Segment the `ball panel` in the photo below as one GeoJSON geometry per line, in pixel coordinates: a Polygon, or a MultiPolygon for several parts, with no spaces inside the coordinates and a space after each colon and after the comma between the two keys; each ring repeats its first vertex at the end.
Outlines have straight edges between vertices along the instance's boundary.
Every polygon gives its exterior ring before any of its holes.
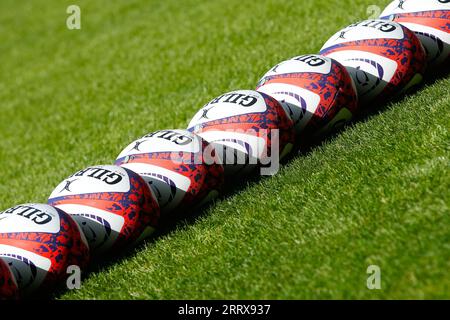
{"type": "Polygon", "coordinates": [[[283,107],[286,112],[290,116],[293,121],[297,131],[300,132],[306,127],[312,116],[316,111],[320,103],[320,95],[317,94],[305,88],[311,83],[311,81],[292,76],[293,77],[279,77],[273,80],[269,80],[261,87],[257,88],[258,91],[263,92],[277,99],[283,107]]]}
{"type": "Polygon", "coordinates": [[[94,193],[98,192],[98,191],[114,193],[115,192],[122,193],[130,191],[130,182],[127,173],[122,168],[115,166],[93,166],[79,171],[62,181],[54,190],[50,196],[52,198],[74,195],[94,193]]]}
{"type": "Polygon", "coordinates": [[[102,252],[108,250],[115,242],[124,225],[124,218],[121,216],[105,210],[99,209],[81,200],[74,199],[67,204],[61,202],[57,207],[72,215],[73,219],[75,220],[85,236],[88,240],[88,244],[92,251],[102,252]]]}
{"type": "MultiPolygon", "coordinates": [[[[263,93],[259,93],[255,91],[250,91],[255,93],[253,93],[252,97],[260,97],[256,104],[262,107],[258,107],[258,111],[254,112],[252,107],[244,113],[236,114],[235,110],[230,110],[230,103],[221,103],[214,107],[218,110],[220,109],[220,113],[227,116],[215,119],[196,121],[196,115],[189,125],[188,130],[193,131],[197,134],[208,130],[209,127],[218,128],[220,130],[227,130],[238,129],[247,130],[248,128],[252,128],[257,131],[261,129],[274,129],[278,127],[278,124],[281,124],[281,128],[286,129],[291,125],[290,121],[281,105],[273,98],[263,93]],[[239,124],[236,126],[232,126],[232,124],[239,124]]],[[[248,90],[234,91],[233,94],[243,92],[247,92],[248,90]]],[[[208,108],[208,104],[201,109],[202,110],[208,108]]],[[[200,110],[197,114],[202,113],[200,110]]]]}
{"type": "MultiPolygon", "coordinates": [[[[278,101],[264,93],[260,92],[245,90],[234,91],[234,94],[242,92],[246,94],[249,92],[254,96],[259,98],[258,103],[265,105],[265,112],[249,113],[238,115],[232,112],[227,117],[206,122],[198,123],[195,117],[191,122],[188,129],[203,137],[204,139],[213,144],[224,166],[226,174],[230,175],[241,171],[245,173],[252,171],[266,159],[272,158],[272,147],[271,130],[279,130],[279,150],[281,154],[288,145],[293,143],[294,139],[293,123],[278,101]],[[268,150],[262,153],[267,156],[258,157],[254,162],[256,156],[261,155],[261,150],[268,150]]],[[[224,114],[227,114],[229,107],[229,103],[219,103],[214,107],[222,109],[224,114]]]]}
{"type": "Polygon", "coordinates": [[[345,66],[351,75],[356,85],[361,102],[366,103],[376,99],[385,100],[403,91],[411,82],[413,78],[417,78],[416,74],[424,74],[426,66],[426,57],[425,52],[419,40],[412,31],[394,22],[391,22],[403,30],[404,38],[399,40],[382,38],[378,39],[362,40],[336,44],[329,41],[330,46],[325,45],[320,52],[337,60],[345,66]]]}
{"type": "Polygon", "coordinates": [[[49,233],[56,233],[60,231],[60,219],[57,210],[54,208],[38,204],[32,204],[28,205],[19,205],[8,209],[0,213],[0,221],[3,221],[0,225],[0,233],[42,232],[49,233]]]}
{"type": "MultiPolygon", "coordinates": [[[[218,144],[219,142],[223,145],[240,151],[247,154],[251,157],[256,159],[266,154],[266,141],[265,136],[259,136],[256,130],[254,135],[248,133],[247,131],[254,128],[251,126],[244,127],[243,133],[232,131],[233,126],[226,124],[210,130],[206,130],[198,134],[206,140],[218,144]]],[[[221,153],[216,149],[219,154],[219,158],[221,153]]]]}
{"type": "Polygon", "coordinates": [[[186,208],[202,201],[206,195],[205,188],[221,189],[223,183],[223,168],[217,161],[214,150],[208,143],[199,136],[186,130],[163,130],[147,134],[142,138],[130,144],[131,146],[139,142],[139,151],[128,147],[122,152],[116,160],[116,164],[134,171],[140,175],[150,186],[164,213],[168,213],[180,207],[186,208]],[[207,182],[213,172],[222,176],[220,179],[213,179],[212,183],[207,182]],[[171,137],[170,142],[160,143],[160,139],[171,137]]]}
{"type": "Polygon", "coordinates": [[[428,62],[433,66],[437,66],[450,61],[450,22],[450,4],[441,4],[435,9],[444,9],[442,10],[432,10],[434,1],[423,1],[423,5],[412,10],[409,2],[404,4],[401,8],[391,5],[386,8],[381,15],[381,19],[391,20],[401,24],[415,32],[426,50],[428,62]],[[423,11],[417,11],[422,7],[423,11]]]}
{"type": "Polygon", "coordinates": [[[387,39],[392,40],[400,40],[404,38],[404,30],[396,23],[380,19],[374,20],[367,20],[352,24],[347,27],[342,29],[334,34],[322,47],[321,51],[325,48],[329,48],[338,45],[342,45],[351,42],[355,42],[367,40],[387,39]]]}
{"type": "Polygon", "coordinates": [[[406,0],[408,1],[400,0],[396,0],[388,4],[381,14],[381,16],[386,16],[392,14],[397,14],[407,12],[418,12],[429,11],[450,10],[450,2],[443,0],[406,0]]]}
{"type": "Polygon", "coordinates": [[[270,73],[272,74],[261,79],[257,88],[258,91],[266,93],[275,98],[279,101],[294,122],[297,134],[308,135],[313,135],[318,133],[325,134],[324,127],[333,128],[327,125],[337,114],[341,108],[345,108],[352,113],[357,113],[357,98],[354,84],[350,76],[344,67],[336,61],[329,58],[318,55],[311,55],[317,59],[321,58],[327,66],[328,73],[324,74],[320,72],[309,72],[310,68],[305,68],[303,73],[300,67],[297,68],[295,73],[285,69],[286,73],[278,74],[270,73]]]}
{"type": "Polygon", "coordinates": [[[338,129],[351,121],[353,117],[358,111],[358,98],[355,84],[345,67],[337,62],[333,64],[333,72],[327,75],[323,86],[320,81],[319,94],[322,97],[321,102],[309,122],[305,128],[305,132],[317,136],[325,135],[338,129]]]}
{"type": "Polygon", "coordinates": [[[389,82],[384,92],[387,97],[392,96],[398,93],[404,93],[405,88],[409,86],[414,78],[422,78],[425,73],[427,65],[427,59],[425,50],[417,36],[410,30],[404,27],[405,39],[402,40],[402,47],[406,49],[403,54],[399,54],[397,60],[398,66],[397,71],[394,75],[393,79],[389,82]]]}
{"type": "Polygon", "coordinates": [[[393,78],[398,66],[397,62],[381,55],[378,55],[367,51],[353,50],[349,48],[343,51],[336,51],[329,54],[330,57],[339,61],[346,66],[348,72],[353,79],[358,92],[358,96],[361,101],[369,101],[383,92],[387,85],[393,78]],[[355,58],[357,57],[365,57],[363,58],[355,58]]]}
{"type": "MultiPolygon", "coordinates": [[[[450,33],[450,23],[448,22],[450,19],[450,9],[448,10],[432,11],[428,11],[412,13],[398,13],[400,14],[382,16],[381,19],[390,20],[394,21],[403,25],[406,25],[403,23],[409,23],[412,25],[421,26],[425,26],[435,30],[443,33],[443,35],[450,33]]],[[[414,29],[410,29],[414,31],[414,29]]]]}
{"type": "MultiPolygon", "coordinates": [[[[47,205],[39,204],[24,204],[12,208],[0,213],[1,221],[1,225],[11,226],[11,230],[2,226],[2,230],[0,233],[0,241],[3,243],[8,240],[15,241],[23,241],[24,249],[33,248],[33,251],[47,257],[52,257],[55,253],[53,249],[73,246],[73,237],[76,237],[78,231],[75,227],[74,221],[71,217],[61,210],[47,205]],[[32,219],[32,215],[27,217],[26,213],[32,212],[30,209],[25,211],[21,208],[29,208],[39,210],[41,217],[52,217],[51,221],[46,219],[44,224],[38,227],[33,231],[22,231],[13,224],[8,221],[10,220],[21,225],[27,219],[32,219]],[[40,246],[34,247],[36,242],[40,243],[40,246]],[[3,213],[8,211],[12,213],[7,214],[3,213]],[[19,215],[26,212],[23,216],[19,215]]],[[[81,236],[78,236],[82,240],[81,236]]]]}
{"type": "Polygon", "coordinates": [[[147,154],[140,157],[133,158],[133,162],[124,163],[122,166],[138,173],[147,183],[152,190],[154,195],[158,202],[162,211],[167,212],[172,210],[180,204],[191,185],[191,181],[189,177],[176,172],[179,166],[174,165],[172,161],[168,160],[154,160],[147,164],[145,158],[147,154]]]}
{"type": "Polygon", "coordinates": [[[267,111],[267,107],[262,96],[256,92],[251,90],[238,90],[240,91],[235,91],[224,94],[214,99],[207,104],[196,113],[189,124],[188,128],[201,125],[216,120],[218,121],[227,119],[231,117],[238,117],[251,114],[263,113],[267,111]]]}
{"type": "Polygon", "coordinates": [[[39,254],[34,253],[33,246],[25,241],[10,240],[0,241],[0,258],[7,263],[14,276],[17,281],[18,288],[26,295],[40,288],[52,266],[51,260],[39,254]],[[28,250],[22,249],[21,247],[28,248],[28,250]]]}
{"type": "Polygon", "coordinates": [[[200,207],[218,197],[224,183],[224,170],[222,165],[216,164],[206,167],[201,167],[195,166],[195,171],[193,167],[191,171],[191,179],[192,183],[189,192],[185,196],[183,202],[190,206],[200,207]]]}
{"type": "MultiPolygon", "coordinates": [[[[304,55],[295,57],[289,60],[283,61],[275,66],[264,75],[261,79],[262,80],[268,77],[275,76],[283,74],[300,73],[312,73],[329,74],[331,70],[332,66],[332,62],[329,58],[318,55],[310,54],[312,55],[304,55]]],[[[258,84],[259,87],[263,84],[258,84]]]]}
{"type": "Polygon", "coordinates": [[[15,299],[19,298],[19,295],[17,283],[9,267],[5,261],[0,257],[0,300],[6,300],[15,299]]]}
{"type": "Polygon", "coordinates": [[[163,130],[152,132],[133,142],[122,151],[117,158],[120,159],[130,155],[147,154],[151,150],[157,150],[159,154],[165,152],[168,153],[174,152],[197,153],[200,151],[202,142],[198,137],[185,130],[177,130],[163,130]]]}
{"type": "MultiPolygon", "coordinates": [[[[159,207],[146,183],[139,175],[128,169],[115,166],[105,166],[109,167],[109,171],[120,174],[123,178],[120,183],[124,181],[128,184],[128,192],[103,192],[104,188],[109,189],[103,185],[95,190],[91,189],[91,193],[85,193],[75,194],[72,191],[70,195],[49,198],[48,202],[56,207],[65,206],[76,219],[79,224],[80,228],[87,231],[85,235],[89,243],[95,246],[94,250],[98,253],[103,253],[112,248],[119,248],[135,242],[141,235],[148,226],[156,227],[159,217],[159,207]],[[111,236],[106,241],[105,236],[111,236]],[[77,213],[76,208],[82,210],[77,213]],[[75,205],[68,208],[67,205],[75,205]],[[123,226],[117,231],[120,225],[123,226]],[[114,232],[118,232],[117,237],[114,232]]],[[[88,176],[84,176],[72,183],[83,185],[89,183],[93,178],[88,176]]],[[[53,192],[52,195],[59,193],[53,192]]]]}

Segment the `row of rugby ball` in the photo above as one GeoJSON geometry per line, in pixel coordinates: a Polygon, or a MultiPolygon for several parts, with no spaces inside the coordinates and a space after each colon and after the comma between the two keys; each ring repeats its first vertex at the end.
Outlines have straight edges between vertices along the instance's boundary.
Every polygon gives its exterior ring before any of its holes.
{"type": "Polygon", "coordinates": [[[49,197],[48,204],[27,204],[15,206],[0,213],[0,299],[29,295],[39,289],[49,289],[67,278],[67,268],[73,264],[85,269],[90,258],[117,252],[146,238],[157,226],[160,216],[200,205],[218,196],[226,176],[241,176],[268,162],[268,158],[283,158],[292,148],[297,140],[324,134],[349,121],[360,108],[388,99],[407,90],[422,79],[427,63],[433,68],[448,66],[450,58],[450,9],[448,0],[408,0],[395,1],[386,8],[383,19],[365,21],[351,25],[332,36],[318,55],[303,55],[280,63],[268,71],[259,82],[255,90],[239,90],[221,95],[208,103],[193,117],[186,130],[163,130],[151,133],[133,142],[120,153],[114,165],[96,166],[80,170],[60,183],[49,197]]]}

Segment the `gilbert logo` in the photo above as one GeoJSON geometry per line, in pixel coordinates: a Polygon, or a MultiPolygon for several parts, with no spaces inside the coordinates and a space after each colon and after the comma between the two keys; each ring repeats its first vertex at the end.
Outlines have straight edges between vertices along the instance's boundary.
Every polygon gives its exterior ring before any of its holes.
{"type": "Polygon", "coordinates": [[[364,27],[377,29],[385,33],[394,32],[397,28],[394,24],[381,20],[367,20],[361,22],[355,23],[350,25],[349,28],[356,27],[364,27]]]}
{"type": "MultiPolygon", "coordinates": [[[[21,216],[30,220],[35,223],[40,225],[45,224],[51,221],[52,220],[52,216],[45,212],[38,209],[34,207],[28,206],[20,205],[11,208],[3,212],[2,215],[10,214],[11,215],[21,216]]],[[[6,216],[5,216],[0,219],[2,219],[6,218],[6,216]]]]}
{"type": "MultiPolygon", "coordinates": [[[[208,105],[215,104],[220,102],[224,103],[228,103],[237,104],[244,107],[249,107],[253,105],[257,102],[258,98],[256,96],[252,95],[245,94],[233,92],[229,93],[227,93],[220,96],[214,99],[210,102],[209,101],[208,105]]],[[[212,107],[208,110],[209,111],[212,107]]]]}
{"type": "Polygon", "coordinates": [[[294,59],[295,60],[306,63],[308,65],[313,67],[320,66],[326,63],[327,62],[323,59],[314,55],[302,55],[304,56],[300,56],[294,59]]]}
{"type": "MultiPolygon", "coordinates": [[[[193,142],[192,138],[186,135],[184,135],[172,130],[160,130],[146,135],[142,138],[156,138],[166,140],[174,143],[178,145],[187,145],[193,142]]],[[[139,142],[143,144],[144,141],[139,142]]]]}
{"type": "MultiPolygon", "coordinates": [[[[74,174],[70,177],[69,178],[75,177],[79,177],[83,176],[92,178],[97,179],[106,183],[106,184],[113,185],[118,183],[122,180],[122,176],[118,173],[104,168],[98,167],[90,167],[85,169],[81,170],[74,174]]],[[[72,182],[74,181],[73,179],[72,182]]],[[[70,182],[69,185],[70,187],[70,182]]]]}

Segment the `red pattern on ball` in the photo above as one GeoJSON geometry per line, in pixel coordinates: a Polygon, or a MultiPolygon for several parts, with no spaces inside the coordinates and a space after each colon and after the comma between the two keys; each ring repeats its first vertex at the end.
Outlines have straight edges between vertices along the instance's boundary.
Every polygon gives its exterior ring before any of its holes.
{"type": "Polygon", "coordinates": [[[272,143],[271,130],[279,129],[279,149],[280,153],[288,144],[294,144],[295,140],[294,126],[293,122],[287,114],[281,105],[277,100],[262,92],[258,92],[264,99],[267,108],[265,112],[258,112],[245,114],[209,121],[198,125],[198,129],[196,128],[195,133],[199,134],[211,131],[226,131],[239,130],[243,131],[252,130],[260,137],[265,140],[265,149],[263,150],[263,154],[269,157],[271,156],[271,147],[272,143]]]}
{"type": "Polygon", "coordinates": [[[401,39],[391,39],[383,38],[363,40],[352,41],[336,45],[320,51],[322,55],[327,56],[334,52],[349,50],[357,50],[370,52],[390,59],[397,62],[397,69],[390,81],[378,96],[377,100],[387,100],[404,89],[410,82],[416,74],[424,75],[427,65],[426,53],[419,39],[412,31],[405,27],[401,26],[405,36],[401,39]]]}
{"type": "Polygon", "coordinates": [[[96,208],[116,214],[124,218],[124,224],[114,244],[111,249],[118,249],[136,241],[148,226],[156,227],[160,216],[159,206],[146,183],[139,175],[128,169],[123,168],[128,173],[130,184],[130,192],[102,192],[85,194],[71,195],[58,198],[50,199],[48,203],[56,206],[66,204],[77,204],[96,208]]]}
{"type": "Polygon", "coordinates": [[[127,158],[117,160],[115,164],[119,166],[126,163],[142,163],[149,164],[164,168],[178,173],[190,179],[190,185],[183,198],[177,207],[191,207],[199,203],[208,196],[209,193],[214,190],[219,191],[222,189],[224,181],[224,170],[222,165],[218,163],[214,149],[210,154],[213,159],[205,159],[203,151],[211,147],[208,142],[202,139],[201,147],[198,153],[184,152],[153,152],[133,155],[127,158]]]}
{"type": "Polygon", "coordinates": [[[358,100],[356,92],[353,86],[353,80],[343,65],[334,60],[331,60],[331,69],[328,74],[324,74],[316,72],[304,72],[288,73],[270,76],[263,79],[262,83],[256,90],[267,84],[276,83],[289,84],[303,88],[315,93],[320,96],[320,101],[318,106],[311,118],[302,131],[302,135],[308,135],[316,133],[330,122],[343,107],[347,108],[354,115],[358,109],[358,100]]]}

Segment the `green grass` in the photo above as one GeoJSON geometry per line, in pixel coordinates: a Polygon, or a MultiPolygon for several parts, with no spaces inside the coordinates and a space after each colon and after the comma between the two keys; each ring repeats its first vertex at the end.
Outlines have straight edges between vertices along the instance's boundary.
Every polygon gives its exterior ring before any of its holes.
{"type": "MultiPolygon", "coordinates": [[[[247,298],[251,299],[356,298],[373,299],[450,298],[450,136],[450,80],[448,76],[428,84],[416,93],[387,106],[386,110],[352,126],[340,134],[285,165],[278,175],[251,183],[214,204],[193,223],[180,223],[176,229],[138,248],[127,257],[88,274],[80,290],[63,292],[58,299],[148,299],[247,298]],[[380,265],[382,274],[382,290],[368,290],[366,269],[370,264],[380,265]]],[[[252,88],[266,70],[281,60],[300,54],[317,52],[330,35],[347,24],[367,17],[366,10],[373,0],[288,1],[219,0],[215,1],[97,1],[1,0],[0,6],[0,209],[24,202],[45,202],[52,189],[66,176],[88,165],[111,163],[123,147],[132,140],[156,129],[183,128],[198,108],[215,96],[234,89],[252,88]],[[79,3],[82,11],[82,30],[70,31],[65,28],[66,6],[79,3]]],[[[390,1],[379,0],[381,7],[390,1]]]]}

